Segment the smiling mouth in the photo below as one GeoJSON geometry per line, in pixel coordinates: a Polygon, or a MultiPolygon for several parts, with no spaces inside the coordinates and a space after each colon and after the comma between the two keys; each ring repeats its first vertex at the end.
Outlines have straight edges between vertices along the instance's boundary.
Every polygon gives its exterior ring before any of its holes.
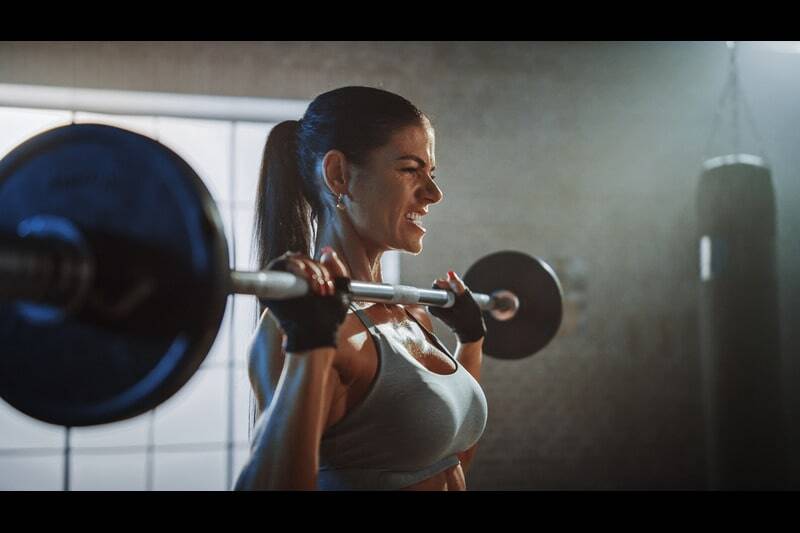
{"type": "Polygon", "coordinates": [[[407,222],[414,225],[418,229],[425,233],[425,228],[422,224],[422,216],[418,213],[408,213],[405,217],[407,222]]]}

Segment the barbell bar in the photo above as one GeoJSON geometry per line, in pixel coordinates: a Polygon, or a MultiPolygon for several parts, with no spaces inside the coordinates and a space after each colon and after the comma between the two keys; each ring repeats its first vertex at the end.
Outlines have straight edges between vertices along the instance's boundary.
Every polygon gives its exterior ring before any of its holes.
{"type": "MultiPolygon", "coordinates": [[[[308,293],[306,281],[287,272],[246,272],[230,269],[227,242],[219,210],[199,176],[179,155],[153,139],[119,128],[95,124],[78,124],[48,130],[22,143],[0,162],[0,396],[14,407],[41,421],[68,426],[95,425],[130,418],[157,406],[178,391],[198,369],[216,338],[230,294],[251,294],[261,298],[292,298],[308,293]]],[[[506,251],[485,256],[468,270],[463,279],[486,314],[487,336],[483,351],[488,355],[508,359],[525,357],[542,349],[555,335],[562,317],[561,289],[557,276],[545,262],[520,252],[506,251]]],[[[452,306],[453,294],[449,291],[350,280],[348,291],[352,300],[442,306],[452,306]]]]}
{"type": "MultiPolygon", "coordinates": [[[[453,306],[455,299],[454,294],[449,291],[433,289],[423,289],[407,285],[379,283],[350,280],[348,294],[352,300],[392,304],[437,306],[446,308],[453,306]]],[[[305,280],[290,273],[270,271],[260,271],[252,272],[235,270],[231,272],[232,293],[253,295],[262,298],[283,299],[303,296],[308,293],[308,286],[305,280]]],[[[510,320],[519,308],[519,300],[514,294],[507,291],[499,291],[492,294],[473,293],[473,298],[482,310],[491,311],[497,320],[510,320]]]]}
{"type": "MultiPolygon", "coordinates": [[[[94,270],[91,256],[51,238],[24,238],[0,243],[0,298],[6,300],[21,300],[76,310],[80,308],[83,299],[89,292],[94,270]]],[[[347,292],[351,300],[395,304],[451,307],[455,302],[454,292],[434,289],[423,289],[412,286],[349,280],[347,292]]],[[[287,299],[301,297],[309,293],[309,286],[304,279],[288,272],[272,271],[232,271],[230,293],[255,296],[262,299],[287,299]]],[[[503,321],[512,319],[519,307],[519,299],[511,291],[499,290],[491,294],[473,293],[473,298],[482,310],[490,311],[497,320],[503,321]]],[[[70,222],[52,217],[37,217],[36,223],[40,229],[48,226],[68,226],[70,222]]],[[[20,227],[30,226],[33,221],[25,220],[20,227]]]]}

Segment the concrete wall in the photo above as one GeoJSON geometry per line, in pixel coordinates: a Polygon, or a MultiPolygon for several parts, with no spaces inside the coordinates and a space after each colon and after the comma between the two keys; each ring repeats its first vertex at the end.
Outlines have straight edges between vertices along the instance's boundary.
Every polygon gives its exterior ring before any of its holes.
{"type": "MultiPolygon", "coordinates": [[[[431,210],[424,250],[418,257],[403,256],[402,277],[406,283],[424,286],[450,268],[462,273],[479,257],[501,249],[518,249],[546,259],[556,266],[573,298],[584,298],[577,313],[578,323],[537,356],[516,362],[486,359],[483,380],[490,407],[489,423],[468,481],[472,489],[595,488],[703,488],[705,483],[704,429],[697,323],[697,246],[695,238],[695,188],[704,154],[704,150],[728,63],[723,43],[217,43],[0,43],[0,82],[262,97],[309,98],[337,86],[359,84],[383,87],[408,97],[431,116],[437,132],[438,177],[446,198],[431,210]]],[[[797,240],[800,154],[796,151],[800,113],[800,55],[782,55],[750,45],[741,49],[742,79],[772,163],[777,196],[786,385],[796,382],[798,337],[791,326],[800,317],[800,247],[797,240]]],[[[789,414],[793,422],[799,397],[791,392],[789,414]]],[[[453,337],[440,327],[437,332],[452,345],[453,337]]]]}

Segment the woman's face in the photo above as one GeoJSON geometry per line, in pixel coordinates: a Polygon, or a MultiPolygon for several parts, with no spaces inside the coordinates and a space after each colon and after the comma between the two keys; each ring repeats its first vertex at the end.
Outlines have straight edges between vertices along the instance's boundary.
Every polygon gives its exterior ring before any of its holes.
{"type": "Polygon", "coordinates": [[[404,250],[414,254],[421,252],[425,221],[429,206],[442,200],[444,194],[434,181],[435,173],[434,131],[426,119],[422,125],[409,126],[396,132],[387,144],[372,152],[365,164],[352,166],[353,190],[348,208],[351,217],[361,237],[371,245],[384,250],[404,250]]]}

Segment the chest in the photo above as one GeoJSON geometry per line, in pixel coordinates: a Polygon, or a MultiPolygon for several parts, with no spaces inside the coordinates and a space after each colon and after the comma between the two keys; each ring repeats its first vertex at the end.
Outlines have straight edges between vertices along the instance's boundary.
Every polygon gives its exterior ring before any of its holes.
{"type": "MultiPolygon", "coordinates": [[[[340,361],[338,368],[342,380],[341,389],[335,396],[334,411],[343,414],[356,405],[366,396],[374,380],[378,370],[378,347],[365,326],[354,313],[350,313],[340,328],[338,341],[340,361]]],[[[445,375],[455,373],[456,366],[452,359],[438,348],[430,334],[398,306],[374,305],[363,311],[398,352],[395,356],[400,356],[401,352],[429,372],[445,375]]]]}
{"type": "MultiPolygon", "coordinates": [[[[450,374],[456,371],[456,366],[452,359],[439,348],[436,340],[431,333],[409,315],[401,306],[393,305],[382,305],[378,304],[370,307],[364,311],[367,315],[388,341],[428,371],[439,374],[450,374]]],[[[377,349],[366,328],[355,315],[350,315],[354,334],[358,334],[364,342],[359,343],[360,347],[357,351],[356,358],[360,362],[372,361],[373,364],[366,363],[367,375],[373,367],[377,367],[378,356],[377,349]]]]}

